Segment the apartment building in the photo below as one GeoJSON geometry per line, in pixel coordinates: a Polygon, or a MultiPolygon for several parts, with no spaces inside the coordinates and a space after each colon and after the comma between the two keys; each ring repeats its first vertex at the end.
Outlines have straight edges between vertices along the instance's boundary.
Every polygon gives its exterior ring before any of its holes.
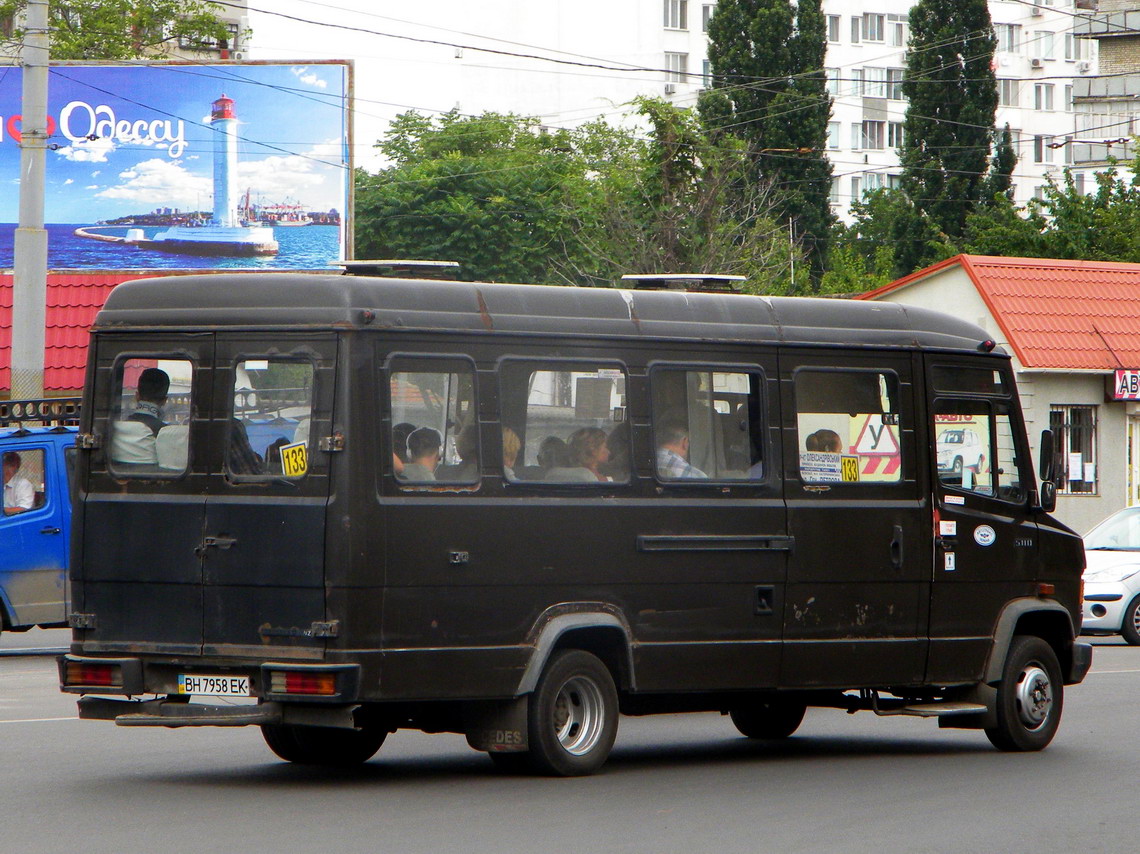
{"type": "Polygon", "coordinates": [[[1077,168],[1092,169],[1105,166],[1110,157],[1122,160],[1134,157],[1133,135],[1139,131],[1140,109],[1140,0],[1100,0],[1097,14],[1076,20],[1074,32],[1079,39],[1096,45],[1100,58],[1098,74],[1074,81],[1074,106],[1076,113],[1076,142],[1074,146],[1074,162],[1077,168]]]}
{"type": "MultiPolygon", "coordinates": [[[[640,94],[664,96],[681,106],[695,105],[700,90],[710,84],[706,30],[717,5],[709,0],[631,0],[618,4],[581,0],[576,3],[529,3],[524,0],[488,0],[461,20],[464,29],[486,33],[488,20],[509,20],[517,43],[553,49],[546,55],[581,58],[584,67],[536,68],[534,63],[472,53],[462,58],[464,73],[457,103],[463,110],[494,109],[537,115],[554,125],[569,125],[604,115],[612,120],[628,110],[627,101],[640,94]],[[620,70],[624,67],[656,69],[653,73],[620,70]]],[[[824,0],[828,43],[826,67],[833,108],[826,146],[833,168],[832,200],[836,214],[848,219],[851,204],[869,190],[897,185],[901,171],[896,149],[901,142],[905,107],[901,89],[911,0],[824,0]]],[[[1097,71],[1097,40],[1077,37],[1076,26],[1087,17],[1092,0],[990,0],[990,10],[999,44],[994,64],[999,86],[998,127],[1009,124],[1020,160],[1014,173],[1015,199],[1021,204],[1042,193],[1048,178],[1072,163],[1077,126],[1073,108],[1074,86],[1097,71]]],[[[1091,176],[1077,172],[1077,183],[1092,186],[1091,176]]]]}

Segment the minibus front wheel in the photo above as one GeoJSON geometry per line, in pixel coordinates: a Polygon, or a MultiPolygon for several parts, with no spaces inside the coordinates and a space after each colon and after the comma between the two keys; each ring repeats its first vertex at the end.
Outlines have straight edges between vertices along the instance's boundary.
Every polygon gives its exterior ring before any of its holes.
{"type": "Polygon", "coordinates": [[[531,765],[540,772],[560,776],[579,776],[594,773],[605,763],[616,737],[618,710],[617,694],[613,678],[607,667],[594,655],[581,650],[565,649],[555,653],[547,664],[530,698],[528,709],[528,739],[531,765]]]}
{"type": "Polygon", "coordinates": [[[997,686],[996,709],[997,725],[984,731],[993,745],[1002,751],[1037,751],[1048,745],[1057,731],[1063,707],[1063,683],[1059,662],[1053,649],[1042,637],[1018,635],[1012,639],[1003,670],[1001,682],[997,686]]]}
{"type": "Polygon", "coordinates": [[[362,763],[374,756],[385,740],[387,732],[382,729],[369,728],[356,730],[327,727],[301,726],[286,724],[263,724],[261,728],[264,739],[271,750],[280,758],[292,763],[344,767],[362,763]]]}

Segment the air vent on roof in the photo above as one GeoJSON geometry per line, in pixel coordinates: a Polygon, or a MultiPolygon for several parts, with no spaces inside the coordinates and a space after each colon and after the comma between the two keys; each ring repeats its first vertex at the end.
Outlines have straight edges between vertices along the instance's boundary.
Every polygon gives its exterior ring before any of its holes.
{"type": "Polygon", "coordinates": [[[358,260],[339,262],[338,266],[344,267],[347,275],[394,277],[395,276],[411,276],[419,278],[441,278],[443,274],[454,274],[460,267],[459,262],[449,261],[406,259],[380,259],[378,260],[358,260]]]}
{"type": "Polygon", "coordinates": [[[692,273],[688,274],[626,274],[621,277],[622,282],[635,289],[678,290],[701,292],[733,292],[735,283],[744,281],[746,277],[741,275],[692,273]]]}

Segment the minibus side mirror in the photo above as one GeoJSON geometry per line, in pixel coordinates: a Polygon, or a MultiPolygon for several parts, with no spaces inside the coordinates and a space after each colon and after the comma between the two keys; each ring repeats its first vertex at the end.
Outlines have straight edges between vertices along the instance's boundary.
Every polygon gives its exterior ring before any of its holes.
{"type": "Polygon", "coordinates": [[[1039,449],[1039,473],[1040,477],[1039,498],[1039,506],[1045,513],[1052,513],[1056,508],[1056,486],[1053,480],[1054,458],[1054,433],[1050,428],[1042,431],[1039,449]]]}
{"type": "Polygon", "coordinates": [[[1042,481],[1053,481],[1054,454],[1054,433],[1050,428],[1042,431],[1039,449],[1039,479],[1042,481]]]}

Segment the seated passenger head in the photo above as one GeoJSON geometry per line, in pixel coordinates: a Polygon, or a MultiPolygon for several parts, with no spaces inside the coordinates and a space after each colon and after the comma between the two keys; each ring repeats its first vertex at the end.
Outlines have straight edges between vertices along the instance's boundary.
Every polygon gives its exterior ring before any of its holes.
{"type": "Polygon", "coordinates": [[[456,439],[455,450],[459,457],[463,462],[468,463],[477,461],[478,455],[478,428],[474,425],[469,425],[461,430],[456,439]]]}
{"type": "Polygon", "coordinates": [[[22,460],[18,452],[12,451],[8,451],[3,454],[2,463],[3,479],[6,483],[21,468],[22,460]]]}
{"type": "Polygon", "coordinates": [[[158,368],[146,368],[139,376],[136,393],[139,400],[155,403],[160,405],[166,401],[170,384],[170,379],[166,372],[158,368]]]}
{"type": "Polygon", "coordinates": [[[415,462],[433,458],[438,459],[442,445],[442,436],[438,430],[428,427],[421,427],[411,432],[407,440],[407,448],[410,461],[415,462]]]}
{"type": "Polygon", "coordinates": [[[566,443],[560,438],[556,436],[549,436],[541,442],[537,455],[537,461],[540,466],[545,469],[570,466],[570,454],[566,443]]]}
{"type": "Polygon", "coordinates": [[[820,429],[808,436],[805,441],[805,447],[808,452],[841,453],[843,449],[841,437],[835,431],[828,429],[820,429]]]}
{"type": "Polygon", "coordinates": [[[656,431],[659,446],[672,449],[684,456],[680,449],[683,445],[687,453],[689,437],[689,431],[687,423],[682,417],[672,416],[664,418],[657,426],[656,431]]]}
{"type": "Polygon", "coordinates": [[[407,422],[397,423],[392,429],[393,445],[394,450],[401,462],[409,462],[407,440],[411,433],[416,429],[415,425],[407,422]]]}
{"type": "Polygon", "coordinates": [[[600,464],[609,461],[609,451],[606,444],[607,436],[604,430],[596,427],[584,427],[576,431],[570,436],[568,444],[573,462],[580,466],[593,470],[600,464]]]}
{"type": "Polygon", "coordinates": [[[521,448],[521,443],[517,434],[510,427],[502,427],[502,437],[503,449],[502,453],[504,466],[511,469],[515,466],[519,452],[521,448]]]}

